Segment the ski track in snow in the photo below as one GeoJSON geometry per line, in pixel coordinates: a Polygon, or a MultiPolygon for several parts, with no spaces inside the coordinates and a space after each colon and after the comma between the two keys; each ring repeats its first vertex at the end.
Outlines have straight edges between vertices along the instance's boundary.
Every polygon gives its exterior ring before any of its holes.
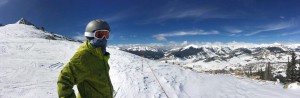
{"type": "MultiPolygon", "coordinates": [[[[115,98],[167,98],[167,96],[170,98],[299,98],[300,94],[300,91],[283,89],[282,85],[271,82],[262,82],[245,78],[240,78],[229,75],[217,75],[198,73],[188,70],[178,66],[163,63],[143,58],[129,53],[114,49],[107,49],[111,54],[111,59],[109,60],[110,68],[110,76],[116,93],[115,98]]],[[[7,31],[8,32],[12,33],[21,31],[29,33],[34,31],[37,35],[40,31],[21,25],[17,25],[15,28],[20,26],[24,29],[14,29],[14,26],[0,28],[0,98],[57,98],[57,78],[60,72],[60,71],[73,55],[81,44],[80,43],[58,40],[49,40],[38,38],[22,38],[10,39],[6,38],[7,31]],[[11,32],[8,28],[12,28],[11,32]]],[[[29,36],[24,34],[21,36],[29,36]]],[[[78,94],[77,90],[74,91],[78,94]]]]}

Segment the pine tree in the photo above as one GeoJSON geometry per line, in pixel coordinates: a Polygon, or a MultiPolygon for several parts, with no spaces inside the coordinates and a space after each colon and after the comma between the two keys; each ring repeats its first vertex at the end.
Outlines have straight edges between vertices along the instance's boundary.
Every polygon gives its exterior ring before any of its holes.
{"type": "Polygon", "coordinates": [[[297,76],[296,63],[296,57],[297,57],[293,51],[291,54],[291,62],[288,62],[286,73],[286,82],[292,83],[293,82],[297,81],[297,78],[298,74],[297,76]]]}
{"type": "Polygon", "coordinates": [[[299,61],[298,73],[298,82],[300,82],[300,63],[299,61]]]}
{"type": "Polygon", "coordinates": [[[262,67],[259,72],[260,76],[260,80],[261,78],[263,81],[264,77],[264,73],[262,69],[262,67]]]}
{"type": "MultiPolygon", "coordinates": [[[[273,68],[274,69],[271,65],[270,61],[268,64],[268,70],[269,74],[268,72],[269,78],[269,80],[273,80],[274,78],[273,74],[272,73],[273,68]]],[[[274,79],[274,81],[275,81],[275,80],[274,79]]]]}
{"type": "Polygon", "coordinates": [[[272,66],[271,68],[270,63],[269,61],[265,68],[264,77],[265,80],[271,80],[272,76],[273,78],[271,71],[272,73],[272,66]]]}
{"type": "Polygon", "coordinates": [[[298,68],[298,72],[297,81],[300,82],[300,60],[298,60],[299,65],[298,68]]]}
{"type": "Polygon", "coordinates": [[[293,82],[297,81],[297,78],[298,74],[297,76],[296,63],[296,59],[297,55],[296,57],[295,52],[292,52],[291,66],[291,70],[292,74],[291,73],[292,78],[291,76],[292,83],[293,82]]]}
{"type": "Polygon", "coordinates": [[[250,66],[249,69],[249,75],[251,78],[252,74],[252,68],[254,67],[250,66]]]}
{"type": "Polygon", "coordinates": [[[267,80],[267,76],[268,70],[267,72],[268,67],[267,69],[268,65],[266,65],[264,75],[264,80],[267,80]]]}
{"type": "Polygon", "coordinates": [[[288,82],[290,81],[291,74],[290,76],[291,73],[290,70],[290,65],[289,58],[288,56],[288,61],[286,71],[286,76],[285,81],[288,82]]]}

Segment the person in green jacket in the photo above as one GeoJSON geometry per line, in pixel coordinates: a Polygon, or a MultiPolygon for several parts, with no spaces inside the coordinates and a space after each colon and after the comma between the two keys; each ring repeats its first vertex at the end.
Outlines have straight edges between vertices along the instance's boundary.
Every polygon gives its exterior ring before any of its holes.
{"type": "Polygon", "coordinates": [[[76,96],[73,89],[72,89],[74,85],[77,85],[78,91],[79,91],[78,98],[113,98],[113,87],[109,75],[109,70],[110,68],[108,62],[109,57],[110,59],[110,54],[106,50],[107,43],[107,39],[109,39],[110,27],[106,21],[97,19],[92,21],[87,24],[85,32],[85,36],[88,40],[83,43],[80,47],[75,54],[61,71],[57,81],[58,91],[59,98],[76,98],[76,96]]]}

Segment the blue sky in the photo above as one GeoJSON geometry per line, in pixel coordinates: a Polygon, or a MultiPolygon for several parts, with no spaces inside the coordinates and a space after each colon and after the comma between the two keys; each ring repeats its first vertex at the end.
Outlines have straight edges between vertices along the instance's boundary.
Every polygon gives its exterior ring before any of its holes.
{"type": "Polygon", "coordinates": [[[223,42],[225,43],[234,41],[238,42],[261,43],[271,43],[275,42],[288,43],[300,43],[300,1],[296,0],[129,0],[80,0],[0,0],[0,24],[6,24],[13,23],[22,17],[28,20],[38,26],[43,26],[48,31],[54,32],[69,37],[78,38],[82,38],[85,26],[90,20],[97,19],[103,19],[109,22],[112,29],[111,33],[112,37],[109,42],[111,44],[136,44],[159,43],[181,42],[185,41],[192,42],[223,42]]]}

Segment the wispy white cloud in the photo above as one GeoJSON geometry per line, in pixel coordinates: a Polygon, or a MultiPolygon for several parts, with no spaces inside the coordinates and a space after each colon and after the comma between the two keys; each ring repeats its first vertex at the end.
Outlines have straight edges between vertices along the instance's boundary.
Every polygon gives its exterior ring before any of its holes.
{"type": "Polygon", "coordinates": [[[132,38],[136,38],[138,36],[136,35],[125,35],[127,36],[123,35],[121,35],[118,37],[122,40],[128,40],[132,38]]]}
{"type": "Polygon", "coordinates": [[[300,34],[300,30],[296,31],[283,33],[280,35],[285,36],[291,35],[300,34]]]}
{"type": "Polygon", "coordinates": [[[225,27],[225,30],[230,33],[236,33],[234,34],[239,33],[243,32],[243,30],[232,27],[225,27]]]}
{"type": "Polygon", "coordinates": [[[233,37],[238,37],[242,35],[240,34],[234,33],[230,33],[232,34],[227,35],[233,37]]]}
{"type": "Polygon", "coordinates": [[[86,37],[82,34],[78,32],[76,32],[76,35],[72,37],[72,38],[76,40],[85,41],[86,39],[86,37]]]}
{"type": "Polygon", "coordinates": [[[126,17],[129,17],[124,14],[120,13],[115,15],[113,15],[105,18],[103,19],[109,22],[114,22],[122,19],[126,17]]]}
{"type": "Polygon", "coordinates": [[[285,29],[290,27],[294,25],[293,24],[292,22],[280,22],[282,23],[270,24],[262,27],[262,28],[250,33],[244,35],[246,36],[250,36],[255,35],[259,33],[271,31],[273,31],[285,29]]]}
{"type": "Polygon", "coordinates": [[[109,22],[113,22],[117,21],[130,17],[134,16],[134,13],[133,13],[136,8],[134,7],[132,7],[125,10],[122,10],[117,13],[110,15],[106,15],[108,16],[104,17],[105,20],[109,22]]]}
{"type": "Polygon", "coordinates": [[[138,24],[144,25],[147,24],[157,23],[161,25],[165,25],[163,24],[167,22],[165,21],[174,20],[188,19],[188,21],[197,22],[208,19],[229,19],[236,18],[236,16],[240,16],[239,12],[224,11],[225,8],[222,8],[222,6],[218,6],[209,4],[201,3],[195,3],[187,2],[183,0],[171,0],[166,3],[161,5],[153,8],[154,9],[156,10],[155,13],[152,13],[146,16],[146,18],[138,22],[138,24]]]}
{"type": "Polygon", "coordinates": [[[190,9],[180,9],[182,10],[174,9],[175,8],[168,10],[170,11],[164,12],[160,17],[159,15],[158,19],[165,19],[180,18],[194,17],[198,17],[202,16],[207,13],[216,10],[216,8],[206,8],[190,9]]]}
{"type": "Polygon", "coordinates": [[[240,36],[241,34],[239,33],[243,32],[243,30],[233,27],[224,27],[225,31],[229,32],[229,33],[228,37],[229,36],[235,37],[233,36],[237,37],[235,36],[240,36]]]}
{"type": "Polygon", "coordinates": [[[0,0],[0,7],[3,5],[7,4],[9,0],[0,0]]]}
{"type": "Polygon", "coordinates": [[[183,45],[187,45],[188,43],[188,41],[184,41],[180,44],[183,45]]]}
{"type": "Polygon", "coordinates": [[[167,37],[182,36],[197,35],[207,35],[220,34],[219,31],[214,30],[212,31],[197,30],[193,31],[183,31],[171,33],[165,33],[159,34],[152,36],[157,40],[162,41],[166,41],[167,39],[167,37]]]}

